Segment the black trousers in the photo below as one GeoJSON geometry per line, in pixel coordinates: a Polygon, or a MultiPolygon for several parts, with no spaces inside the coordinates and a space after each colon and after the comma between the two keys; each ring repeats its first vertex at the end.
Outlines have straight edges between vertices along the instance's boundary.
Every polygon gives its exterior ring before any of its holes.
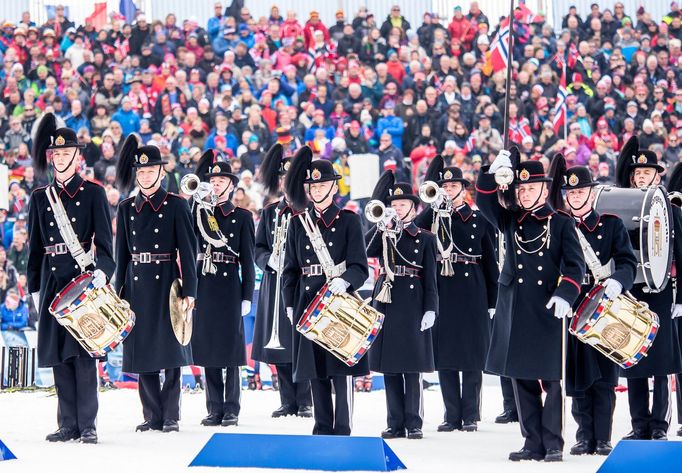
{"type": "Polygon", "coordinates": [[[139,376],[139,393],[142,404],[144,419],[151,423],[160,424],[166,421],[179,421],[180,417],[181,373],[181,368],[164,369],[165,378],[162,386],[159,372],[147,373],[141,373],[139,376]]]}
{"type": "Polygon", "coordinates": [[[616,402],[616,396],[614,387],[610,384],[598,380],[581,395],[573,397],[571,411],[575,420],[578,425],[576,436],[577,441],[611,441],[613,415],[616,402]]]}
{"type": "Polygon", "coordinates": [[[563,450],[564,442],[562,436],[562,405],[560,381],[547,381],[512,379],[522,434],[525,439],[525,448],[534,452],[542,454],[551,449],[563,450]],[[546,393],[545,404],[542,403],[542,395],[543,387],[546,393]]]}
{"type": "Polygon", "coordinates": [[[682,374],[676,374],[676,388],[677,420],[678,424],[682,424],[682,374]]]}
{"type": "Polygon", "coordinates": [[[655,429],[661,429],[667,432],[671,418],[670,389],[668,376],[654,376],[654,382],[653,397],[651,408],[649,406],[649,387],[648,378],[635,378],[627,380],[628,388],[628,399],[631,418],[631,422],[633,430],[651,431],[655,429]]]}
{"type": "Polygon", "coordinates": [[[503,410],[506,411],[517,412],[516,402],[511,378],[504,377],[500,377],[500,382],[502,391],[503,399],[503,410]]]}
{"type": "Polygon", "coordinates": [[[387,424],[389,428],[398,429],[413,429],[417,428],[421,429],[423,424],[423,397],[422,378],[420,373],[401,373],[397,374],[384,374],[385,389],[387,404],[387,424]]]}
{"type": "Polygon", "coordinates": [[[314,379],[310,381],[312,394],[315,424],[313,430],[313,435],[350,435],[352,426],[353,394],[354,396],[352,376],[333,376],[325,379],[314,379]],[[332,387],[334,395],[335,399],[332,398],[332,387]]]}
{"type": "Polygon", "coordinates": [[[223,377],[223,368],[219,368],[205,367],[206,387],[206,403],[208,413],[223,416],[228,414],[239,415],[240,411],[241,386],[240,371],[239,367],[226,367],[225,377],[223,377]]]}
{"type": "Polygon", "coordinates": [[[96,418],[98,410],[98,382],[97,361],[91,358],[80,357],[71,359],[53,367],[54,378],[58,402],[58,428],[71,428],[81,431],[96,427],[96,418]]]}
{"type": "Polygon", "coordinates": [[[279,391],[282,406],[290,407],[293,409],[298,409],[302,407],[308,407],[312,406],[312,395],[309,381],[297,382],[293,382],[293,371],[292,364],[277,364],[276,366],[279,383],[279,391]]]}
{"type": "Polygon", "coordinates": [[[442,395],[445,407],[444,421],[457,426],[461,427],[462,423],[469,423],[476,422],[480,417],[480,409],[482,378],[482,372],[478,371],[469,371],[439,370],[438,374],[442,395]]]}

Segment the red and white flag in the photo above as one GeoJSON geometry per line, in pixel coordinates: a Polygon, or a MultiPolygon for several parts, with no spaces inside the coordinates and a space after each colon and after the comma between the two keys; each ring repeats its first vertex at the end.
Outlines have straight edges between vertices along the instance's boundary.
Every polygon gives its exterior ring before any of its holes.
{"type": "Polygon", "coordinates": [[[553,121],[553,127],[556,134],[559,135],[559,132],[566,122],[567,118],[567,108],[566,99],[567,95],[566,82],[566,69],[564,66],[559,84],[559,88],[555,105],[553,121]]]}

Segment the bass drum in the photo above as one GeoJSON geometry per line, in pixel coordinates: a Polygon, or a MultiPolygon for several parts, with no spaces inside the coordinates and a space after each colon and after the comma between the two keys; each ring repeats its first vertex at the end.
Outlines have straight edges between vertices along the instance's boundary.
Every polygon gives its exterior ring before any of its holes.
{"type": "Polygon", "coordinates": [[[596,198],[594,206],[597,212],[615,214],[623,220],[638,259],[637,275],[634,283],[645,283],[651,292],[660,292],[665,288],[670,278],[673,254],[672,247],[672,212],[666,189],[662,186],[654,186],[640,189],[630,188],[620,188],[608,186],[598,186],[596,198]]]}

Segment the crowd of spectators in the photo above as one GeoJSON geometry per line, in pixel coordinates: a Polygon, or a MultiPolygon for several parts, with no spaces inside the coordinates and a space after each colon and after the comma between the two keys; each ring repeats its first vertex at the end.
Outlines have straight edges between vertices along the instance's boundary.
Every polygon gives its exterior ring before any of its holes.
{"type": "MultiPolygon", "coordinates": [[[[150,20],[140,11],[131,25],[114,13],[103,28],[72,23],[61,5],[44,25],[36,24],[27,11],[20,19],[5,21],[0,32],[0,155],[10,174],[8,207],[0,209],[0,294],[2,329],[21,328],[31,323],[26,316],[26,210],[32,189],[51,179],[34,175],[30,154],[31,136],[42,113],[53,111],[61,124],[75,129],[84,144],[82,174],[105,185],[113,220],[118,202],[124,197],[115,187],[117,152],[128,134],[137,133],[143,143],[157,145],[168,162],[164,187],[179,193],[181,180],[207,148],[215,149],[241,177],[234,203],[252,211],[257,221],[260,208],[273,196],[264,196],[257,171],[267,149],[278,141],[290,155],[307,143],[321,159],[331,160],[341,175],[339,202],[347,205],[353,180],[347,158],[352,154],[378,154],[380,170],[394,169],[399,180],[419,185],[430,159],[439,154],[473,180],[481,166],[489,163],[504,145],[505,72],[490,70],[490,53],[502,19],[487,17],[476,2],[456,7],[449,18],[425,11],[421,24],[410,24],[396,4],[387,12],[337,10],[334,24],[324,24],[315,10],[301,19],[296,12],[272,7],[269,16],[255,18],[243,2],[217,3],[206,25],[170,14],[163,20],[150,20]]],[[[513,19],[514,38],[509,118],[510,139],[521,147],[522,159],[538,159],[548,166],[555,153],[563,152],[569,164],[586,164],[601,182],[612,182],[618,150],[631,135],[638,134],[642,147],[654,150],[667,169],[681,160],[682,92],[682,16],[676,1],[664,18],[651,18],[645,7],[627,13],[619,1],[611,5],[594,3],[585,17],[569,6],[561,25],[550,25],[543,16],[518,8],[513,19]],[[566,74],[567,133],[553,124],[561,77],[566,74]]]]}

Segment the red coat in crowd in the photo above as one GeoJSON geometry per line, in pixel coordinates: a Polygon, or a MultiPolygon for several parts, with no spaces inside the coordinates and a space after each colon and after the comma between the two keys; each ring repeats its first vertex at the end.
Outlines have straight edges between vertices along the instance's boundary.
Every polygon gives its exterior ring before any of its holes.
{"type": "Polygon", "coordinates": [[[466,48],[469,49],[477,31],[476,26],[471,23],[465,16],[461,15],[458,19],[456,14],[448,26],[448,31],[453,42],[457,41],[465,45],[466,48]]]}
{"type": "Polygon", "coordinates": [[[310,49],[314,47],[314,42],[313,35],[315,31],[321,31],[324,36],[324,41],[328,44],[330,40],[330,35],[328,30],[324,24],[320,20],[314,21],[309,20],[305,25],[303,33],[304,33],[304,41],[306,48],[310,49]]]}

